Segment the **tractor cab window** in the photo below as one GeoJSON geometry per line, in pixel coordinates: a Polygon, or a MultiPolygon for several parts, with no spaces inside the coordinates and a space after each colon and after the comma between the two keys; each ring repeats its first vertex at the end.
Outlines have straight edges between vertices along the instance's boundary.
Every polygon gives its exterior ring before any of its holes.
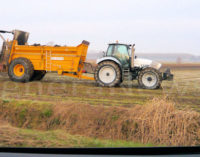
{"type": "Polygon", "coordinates": [[[113,56],[117,57],[120,61],[121,61],[122,65],[127,65],[129,62],[129,54],[128,47],[125,45],[115,45],[115,48],[113,52],[113,56]]]}
{"type": "Polygon", "coordinates": [[[113,49],[113,45],[109,45],[107,52],[107,56],[112,56],[113,49]]]}

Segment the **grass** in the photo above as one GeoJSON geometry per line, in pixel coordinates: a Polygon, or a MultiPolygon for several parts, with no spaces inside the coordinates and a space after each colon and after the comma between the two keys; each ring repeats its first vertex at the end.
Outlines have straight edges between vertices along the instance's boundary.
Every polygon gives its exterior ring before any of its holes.
{"type": "Polygon", "coordinates": [[[111,140],[107,140],[92,138],[87,137],[79,135],[72,135],[63,130],[43,131],[27,129],[22,129],[13,127],[9,125],[2,125],[4,126],[0,126],[0,131],[1,135],[0,140],[0,146],[7,147],[85,147],[136,147],[143,147],[156,146],[151,144],[147,144],[135,143],[131,141],[115,140],[116,141],[111,140]]]}
{"type": "Polygon", "coordinates": [[[198,79],[200,75],[200,71],[197,69],[189,69],[183,70],[173,70],[172,72],[175,76],[174,81],[171,82],[167,81],[163,81],[162,86],[163,89],[155,90],[147,90],[138,88],[137,81],[129,82],[124,82],[120,87],[114,88],[105,88],[97,87],[93,81],[82,80],[72,79],[68,77],[64,76],[59,76],[56,74],[47,74],[44,79],[40,82],[20,83],[11,82],[8,78],[0,77],[1,84],[0,85],[0,92],[1,98],[7,100],[12,99],[36,101],[45,102],[50,102],[55,103],[59,101],[65,102],[72,101],[75,103],[80,103],[95,105],[116,106],[124,106],[128,107],[133,106],[137,104],[143,105],[154,97],[157,96],[161,96],[161,97],[166,95],[178,103],[180,108],[182,105],[183,107],[187,106],[196,110],[200,111],[199,107],[200,103],[198,98],[200,95],[200,87],[198,86],[200,79],[198,79]]]}
{"type": "Polygon", "coordinates": [[[49,118],[50,117],[52,116],[53,112],[51,109],[45,109],[42,113],[41,115],[49,118]]]}
{"type": "Polygon", "coordinates": [[[186,146],[197,145],[200,143],[200,138],[199,134],[200,130],[200,114],[190,109],[179,110],[175,107],[175,103],[165,98],[154,98],[153,100],[144,105],[137,105],[133,107],[123,108],[125,107],[101,106],[96,106],[84,104],[74,104],[73,102],[63,103],[58,103],[54,105],[50,105],[33,103],[28,103],[28,101],[23,101],[21,106],[16,106],[17,102],[10,101],[6,104],[2,102],[0,105],[0,120],[4,121],[8,121],[11,125],[23,128],[35,129],[39,131],[51,131],[59,129],[64,131],[65,130],[69,133],[75,135],[80,135],[88,137],[109,139],[112,140],[122,140],[135,141],[146,144],[151,143],[155,145],[162,145],[175,146],[182,145],[186,146]]]}

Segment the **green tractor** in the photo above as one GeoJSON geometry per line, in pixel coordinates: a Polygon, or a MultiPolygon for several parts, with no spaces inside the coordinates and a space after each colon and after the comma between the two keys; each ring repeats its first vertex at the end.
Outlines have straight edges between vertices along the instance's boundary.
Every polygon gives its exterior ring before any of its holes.
{"type": "Polygon", "coordinates": [[[173,76],[171,73],[169,68],[167,68],[164,73],[160,71],[162,64],[156,62],[148,59],[137,58],[135,55],[135,51],[134,44],[133,45],[121,44],[117,42],[118,43],[113,43],[109,44],[107,51],[102,58],[98,59],[97,60],[97,64],[98,64],[95,70],[95,74],[94,74],[96,82],[99,84],[97,85],[103,86],[112,87],[120,85],[124,80],[133,80],[137,79],[138,83],[141,88],[150,89],[156,89],[160,87],[163,80],[173,80],[173,76]]]}

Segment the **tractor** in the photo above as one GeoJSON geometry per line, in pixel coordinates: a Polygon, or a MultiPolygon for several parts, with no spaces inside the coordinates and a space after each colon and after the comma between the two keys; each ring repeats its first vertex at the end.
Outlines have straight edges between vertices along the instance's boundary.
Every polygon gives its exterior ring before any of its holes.
{"type": "Polygon", "coordinates": [[[113,87],[116,86],[120,85],[124,80],[133,80],[137,79],[138,83],[141,88],[150,89],[156,89],[160,87],[163,80],[171,80],[173,79],[173,75],[171,73],[169,68],[167,68],[164,73],[160,71],[162,64],[156,62],[148,59],[137,58],[135,55],[135,44],[131,45],[124,44],[116,42],[117,43],[112,43],[108,45],[107,51],[102,58],[98,59],[97,60],[97,68],[96,68],[94,73],[94,77],[97,83],[101,86],[113,87]]]}

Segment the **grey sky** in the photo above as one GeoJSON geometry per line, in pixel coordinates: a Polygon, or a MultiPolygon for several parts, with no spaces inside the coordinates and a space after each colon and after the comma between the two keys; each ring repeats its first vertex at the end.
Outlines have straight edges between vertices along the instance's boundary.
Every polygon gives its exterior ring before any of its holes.
{"type": "Polygon", "coordinates": [[[200,54],[200,0],[97,0],[46,0],[17,0],[15,1],[8,0],[4,1],[1,1],[0,17],[1,23],[0,29],[10,30],[15,29],[25,30],[31,33],[30,36],[29,43],[40,43],[45,44],[52,41],[56,44],[78,45],[83,39],[90,41],[90,50],[105,50],[108,42],[114,42],[117,40],[124,43],[136,43],[136,52],[144,52],[177,53],[181,52],[185,53],[200,54]]]}

